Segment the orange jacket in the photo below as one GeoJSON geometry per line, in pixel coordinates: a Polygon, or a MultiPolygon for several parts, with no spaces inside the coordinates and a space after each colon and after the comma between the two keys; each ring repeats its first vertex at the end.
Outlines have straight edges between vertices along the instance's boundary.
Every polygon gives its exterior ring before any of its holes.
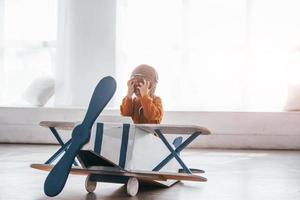
{"type": "Polygon", "coordinates": [[[145,95],[145,96],[138,98],[137,97],[133,98],[125,97],[122,102],[122,104],[120,107],[121,115],[124,116],[131,116],[132,120],[136,123],[146,123],[159,124],[161,121],[163,116],[163,112],[162,103],[160,98],[156,96],[152,99],[149,95],[145,95]]]}

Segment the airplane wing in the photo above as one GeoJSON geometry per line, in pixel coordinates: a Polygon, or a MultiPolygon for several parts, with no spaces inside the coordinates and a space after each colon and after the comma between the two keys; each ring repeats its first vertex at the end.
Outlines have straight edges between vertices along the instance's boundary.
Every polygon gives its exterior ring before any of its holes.
{"type": "Polygon", "coordinates": [[[39,124],[40,126],[48,128],[51,127],[56,128],[58,130],[73,130],[74,127],[77,122],[72,122],[56,121],[41,121],[39,124]]]}
{"type": "Polygon", "coordinates": [[[73,130],[75,126],[76,122],[66,122],[58,121],[60,122],[56,121],[41,121],[39,125],[47,128],[52,127],[57,129],[58,130],[73,130]]]}
{"type": "Polygon", "coordinates": [[[136,124],[135,126],[147,132],[156,134],[155,133],[155,130],[159,129],[163,134],[180,134],[180,135],[184,134],[188,134],[188,135],[198,132],[204,135],[208,135],[212,133],[207,129],[203,127],[195,125],[182,125],[164,124],[136,124]]]}
{"type": "MultiPolygon", "coordinates": [[[[178,180],[178,181],[182,180],[191,181],[201,182],[205,182],[208,180],[207,179],[201,176],[197,175],[182,173],[167,172],[147,171],[133,170],[135,171],[127,171],[119,170],[113,167],[93,166],[92,166],[88,168],[74,167],[71,168],[70,174],[77,175],[102,174],[100,175],[113,175],[130,177],[134,177],[143,180],[153,181],[154,180],[159,181],[174,180],[178,180]]],[[[51,171],[54,166],[55,165],[41,164],[31,164],[32,168],[41,170],[46,171],[51,171]]]]}
{"type": "MultiPolygon", "coordinates": [[[[204,135],[208,135],[212,133],[207,129],[203,127],[195,125],[184,125],[164,124],[135,124],[136,127],[150,133],[155,133],[155,130],[158,129],[164,134],[191,134],[195,132],[200,132],[204,135]]],[[[41,121],[39,126],[47,127],[47,128],[51,127],[55,127],[58,130],[73,130],[74,127],[77,122],[73,122],[53,121],[41,121]]]]}

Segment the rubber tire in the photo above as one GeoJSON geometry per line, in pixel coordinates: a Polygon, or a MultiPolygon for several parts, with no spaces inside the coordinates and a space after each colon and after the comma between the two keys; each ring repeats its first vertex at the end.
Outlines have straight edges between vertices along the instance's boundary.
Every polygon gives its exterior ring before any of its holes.
{"type": "Polygon", "coordinates": [[[138,179],[134,177],[130,177],[132,178],[129,178],[127,183],[126,186],[126,190],[128,195],[131,196],[136,196],[137,192],[138,194],[139,184],[138,179]]]}
{"type": "Polygon", "coordinates": [[[89,174],[86,178],[85,183],[85,188],[88,193],[91,193],[95,191],[97,184],[97,182],[93,181],[90,180],[90,176],[89,174]]]}

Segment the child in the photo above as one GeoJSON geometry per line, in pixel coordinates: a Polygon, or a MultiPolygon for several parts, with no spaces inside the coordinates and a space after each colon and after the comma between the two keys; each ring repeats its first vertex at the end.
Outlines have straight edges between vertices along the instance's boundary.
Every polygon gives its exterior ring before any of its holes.
{"type": "Polygon", "coordinates": [[[154,95],[156,87],[158,80],[158,75],[154,68],[148,65],[142,64],[135,68],[132,73],[129,81],[127,82],[128,88],[127,96],[123,99],[121,107],[120,105],[121,116],[129,116],[133,119],[134,123],[147,123],[158,124],[161,122],[163,115],[163,110],[162,103],[160,97],[154,95]],[[135,94],[135,97],[132,95],[135,94]]]}

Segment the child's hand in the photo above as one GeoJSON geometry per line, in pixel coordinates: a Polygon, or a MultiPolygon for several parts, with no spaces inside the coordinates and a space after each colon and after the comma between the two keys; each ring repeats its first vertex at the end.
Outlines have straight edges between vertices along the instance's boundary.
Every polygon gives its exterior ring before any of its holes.
{"type": "Polygon", "coordinates": [[[129,80],[127,83],[128,87],[127,97],[131,98],[134,92],[134,82],[131,80],[133,79],[129,80]]]}
{"type": "Polygon", "coordinates": [[[144,82],[139,84],[140,86],[138,88],[140,92],[141,97],[142,97],[149,94],[150,88],[150,81],[144,80],[144,82]]]}

